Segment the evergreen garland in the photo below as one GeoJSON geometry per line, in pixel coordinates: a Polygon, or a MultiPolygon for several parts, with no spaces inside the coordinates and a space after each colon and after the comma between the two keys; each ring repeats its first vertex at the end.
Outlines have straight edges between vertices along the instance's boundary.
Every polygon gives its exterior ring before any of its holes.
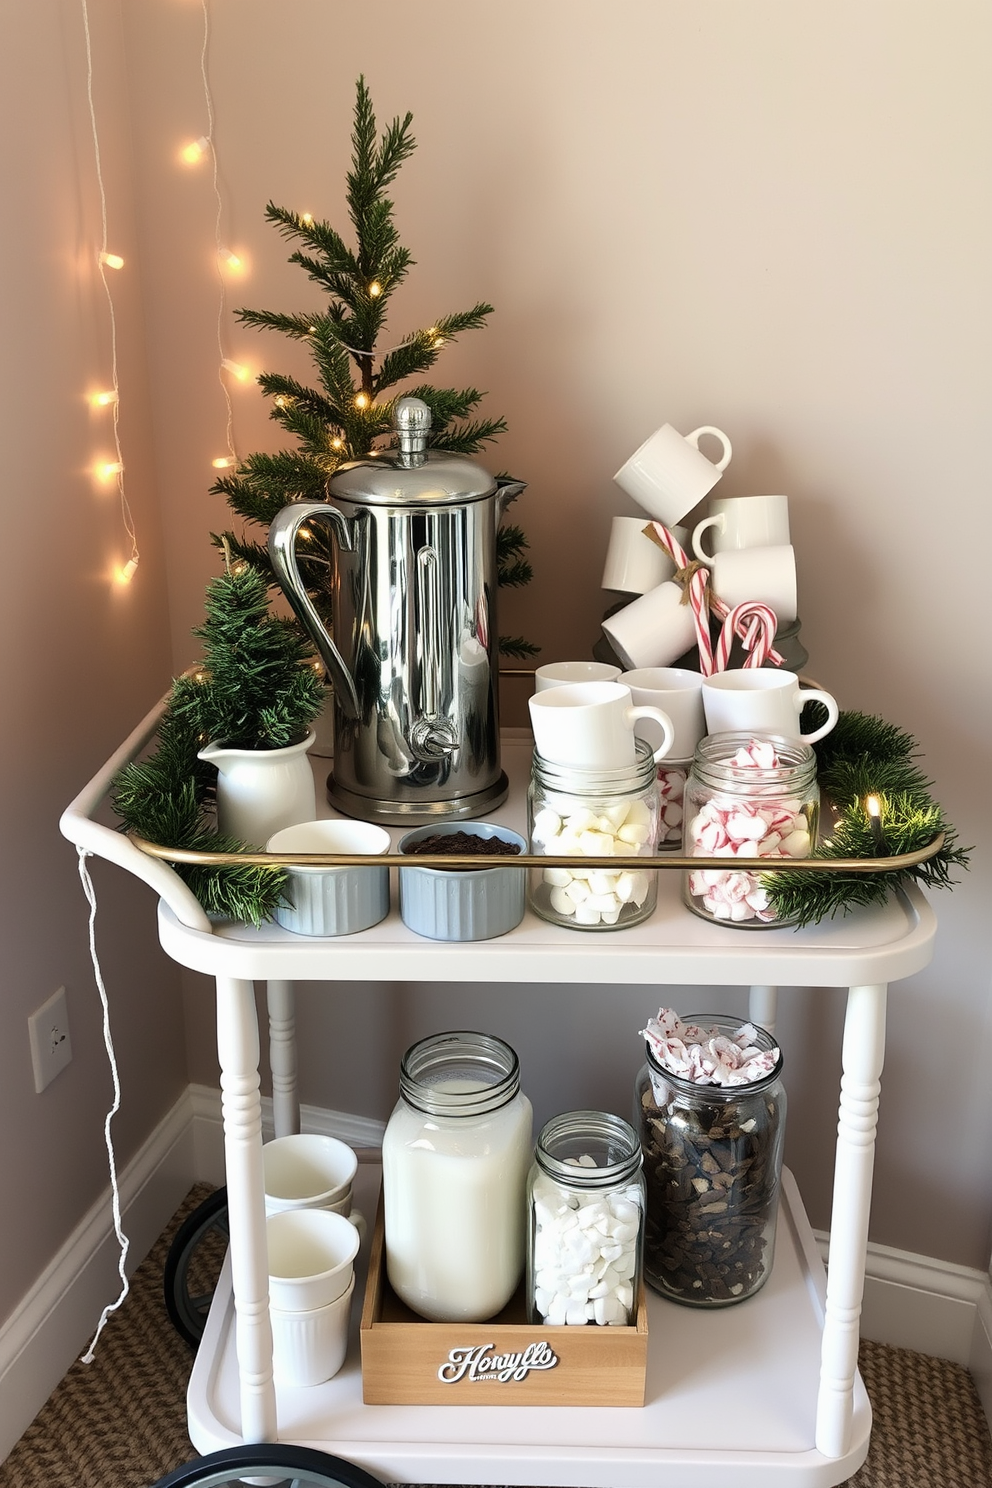
{"type": "MultiPolygon", "coordinates": [[[[330,225],[268,202],[266,216],[284,238],[299,244],[289,257],[328,297],[326,308],[312,312],[283,313],[243,308],[236,313],[241,322],[256,329],[276,330],[307,347],[320,385],[315,389],[290,376],[266,372],[256,380],[272,404],[269,416],[296,440],[296,449],[250,454],[212,487],[245,522],[267,528],[282,506],[295,499],[324,500],[327,481],[341,463],[367,457],[381,439],[393,442],[392,415],[397,396],[383,396],[397,384],[431,370],[444,346],[465,331],[482,328],[494,307],[483,302],[408,334],[400,345],[376,354],[376,345],[385,327],[389,301],[415,261],[400,243],[386,189],[415,148],[411,114],[393,120],[378,140],[375,114],[363,76],[358,79],[354,113],[352,167],[346,177],[346,199],[358,249],[353,251],[330,225]]],[[[505,419],[473,416],[484,395],[476,388],[451,389],[422,384],[404,390],[427,404],[433,415],[428,445],[471,456],[506,430],[505,419]]],[[[331,620],[327,573],[333,559],[331,534],[318,524],[303,531],[308,550],[298,552],[300,576],[324,622],[331,620]]],[[[502,586],[526,585],[533,578],[523,529],[505,523],[497,537],[497,578],[502,586]]],[[[270,586],[276,582],[265,545],[229,533],[212,538],[264,573],[270,586]]],[[[520,637],[500,637],[500,651],[521,658],[539,649],[520,637]]]]}
{"type": "Polygon", "coordinates": [[[932,783],[912,761],[919,751],[915,738],[880,718],[857,712],[842,712],[833,731],[815,746],[820,790],[839,815],[829,837],[811,855],[819,859],[894,856],[922,850],[942,831],[945,843],[933,857],[914,867],[873,873],[780,871],[762,877],[778,915],[806,926],[858,906],[884,903],[892,890],[910,879],[932,888],[952,886],[952,867],[968,868],[970,850],[957,846],[957,833],[928,792],[932,783]],[[867,796],[879,799],[881,842],[877,842],[864,804],[867,796]]]}
{"type": "MultiPolygon", "coordinates": [[[[248,566],[237,563],[232,571],[212,581],[207,590],[207,620],[194,633],[204,641],[204,668],[175,679],[152,756],[127,764],[114,779],[111,800],[124,828],[158,845],[203,852],[240,852],[249,850],[243,842],[217,832],[213,824],[212,798],[217,768],[197,757],[206,742],[222,742],[237,748],[281,748],[300,739],[323,705],[324,689],[311,654],[291,624],[268,613],[266,579],[248,566]]],[[[259,925],[282,901],[286,875],[282,869],[257,865],[215,867],[177,863],[173,867],[208,913],[259,925]]]]}

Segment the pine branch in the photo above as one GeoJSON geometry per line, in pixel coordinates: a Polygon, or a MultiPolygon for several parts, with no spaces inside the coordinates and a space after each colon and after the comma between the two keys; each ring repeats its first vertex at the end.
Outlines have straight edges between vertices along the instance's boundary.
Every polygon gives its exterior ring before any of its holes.
{"type": "Polygon", "coordinates": [[[498,639],[498,647],[499,653],[516,659],[526,659],[539,653],[540,648],[522,637],[510,637],[501,635],[498,639]]]}

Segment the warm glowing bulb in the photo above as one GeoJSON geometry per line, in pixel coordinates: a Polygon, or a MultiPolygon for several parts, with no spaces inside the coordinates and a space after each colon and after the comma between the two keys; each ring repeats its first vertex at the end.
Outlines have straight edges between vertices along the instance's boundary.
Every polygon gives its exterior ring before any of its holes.
{"type": "Polygon", "coordinates": [[[124,259],[119,255],[103,251],[99,255],[99,261],[107,267],[117,270],[121,269],[124,265],[124,259]]]}
{"type": "Polygon", "coordinates": [[[331,441],[331,447],[336,450],[341,450],[344,446],[344,441],[340,438],[336,438],[331,441]]]}
{"type": "Polygon", "coordinates": [[[118,396],[116,390],[102,390],[91,395],[90,400],[93,407],[103,407],[111,405],[117,402],[118,396]]]}
{"type": "Polygon", "coordinates": [[[250,373],[248,368],[228,358],[222,360],[221,366],[237,379],[243,382],[248,380],[250,373]]]}
{"type": "Polygon", "coordinates": [[[284,395],[278,395],[274,400],[276,406],[281,409],[285,409],[291,406],[291,399],[290,399],[284,395]]]}
{"type": "Polygon", "coordinates": [[[359,392],[355,398],[355,406],[359,409],[364,409],[368,407],[370,400],[368,395],[364,392],[359,392]]]}
{"type": "Polygon", "coordinates": [[[444,345],[444,338],[438,335],[432,342],[432,349],[438,349],[444,345]]]}
{"type": "Polygon", "coordinates": [[[138,560],[137,556],[133,556],[123,567],[118,569],[115,576],[116,580],[119,584],[130,584],[138,565],[138,560]]]}
{"type": "Polygon", "coordinates": [[[307,212],[302,214],[301,213],[300,221],[308,227],[313,225],[314,221],[313,215],[307,212]]]}
{"type": "Polygon", "coordinates": [[[236,462],[233,456],[216,457],[212,462],[212,468],[220,470],[230,468],[235,465],[236,462]]]}
{"type": "Polygon", "coordinates": [[[306,540],[312,540],[313,534],[307,527],[301,527],[298,532],[298,536],[306,540]]]}
{"type": "Polygon", "coordinates": [[[865,805],[868,816],[876,819],[880,817],[880,802],[877,796],[870,795],[866,798],[865,805]]]}
{"type": "Polygon", "coordinates": [[[381,295],[382,291],[382,285],[377,281],[373,281],[369,286],[369,293],[371,297],[377,297],[381,295]]]}
{"type": "Polygon", "coordinates": [[[233,272],[237,272],[244,268],[244,263],[241,257],[237,253],[225,247],[220,249],[218,255],[222,266],[227,269],[233,272]]]}
{"type": "Polygon", "coordinates": [[[180,152],[180,157],[184,163],[192,166],[198,164],[206,155],[211,145],[207,138],[202,136],[184,146],[180,152]]]}
{"type": "Polygon", "coordinates": [[[99,463],[96,467],[96,474],[100,480],[108,480],[123,471],[123,464],[119,461],[110,461],[99,463]]]}

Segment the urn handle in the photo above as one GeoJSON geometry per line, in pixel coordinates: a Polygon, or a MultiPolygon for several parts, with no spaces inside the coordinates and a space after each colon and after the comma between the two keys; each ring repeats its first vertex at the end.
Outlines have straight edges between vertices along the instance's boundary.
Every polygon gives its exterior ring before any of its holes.
{"type": "Polygon", "coordinates": [[[288,601],[314,644],[335,688],[338,705],[347,716],[358,719],[359,707],[354,680],[333,640],[327,631],[302,581],[296,557],[296,540],[299,529],[305,521],[324,521],[333,530],[342,549],[349,551],[354,547],[350,525],[341,511],[331,503],[320,501],[303,501],[289,503],[276,515],[269,529],[268,546],[275,572],[288,601]]]}

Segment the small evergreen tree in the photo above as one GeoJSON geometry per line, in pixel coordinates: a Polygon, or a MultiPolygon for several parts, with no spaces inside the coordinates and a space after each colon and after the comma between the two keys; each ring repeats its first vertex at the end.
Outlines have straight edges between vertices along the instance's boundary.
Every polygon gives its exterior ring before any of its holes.
{"type": "MultiPolygon", "coordinates": [[[[285,238],[301,245],[289,256],[328,297],[326,307],[314,312],[287,313],[242,309],[236,313],[244,325],[279,331],[308,347],[320,387],[311,387],[287,375],[265,372],[257,381],[272,403],[271,416],[297,442],[294,449],[248,455],[232,474],[221,477],[211,489],[225,496],[233,512],[249,523],[267,528],[278,511],[291,499],[323,500],[327,479],[342,462],[366,457],[381,440],[391,441],[395,385],[431,370],[442,348],[462,332],[482,327],[494,307],[483,302],[408,334],[400,344],[378,352],[390,302],[414,261],[399,239],[386,190],[415,147],[411,114],[395,119],[377,140],[377,123],[363,76],[358,79],[354,114],[352,167],[347,176],[347,204],[358,248],[353,251],[329,224],[269,203],[265,214],[285,238]]],[[[429,444],[470,456],[505,430],[505,420],[474,417],[483,395],[475,388],[451,389],[422,384],[402,390],[425,401],[433,414],[429,444]]],[[[299,553],[300,576],[324,621],[330,620],[327,584],[331,537],[321,523],[304,529],[307,548],[299,553]]],[[[524,585],[532,578],[525,535],[517,525],[504,523],[496,537],[500,585],[524,585]]],[[[266,546],[228,533],[214,539],[263,572],[275,583],[266,546]]],[[[538,649],[519,637],[500,637],[502,652],[523,658],[538,649]]]]}

